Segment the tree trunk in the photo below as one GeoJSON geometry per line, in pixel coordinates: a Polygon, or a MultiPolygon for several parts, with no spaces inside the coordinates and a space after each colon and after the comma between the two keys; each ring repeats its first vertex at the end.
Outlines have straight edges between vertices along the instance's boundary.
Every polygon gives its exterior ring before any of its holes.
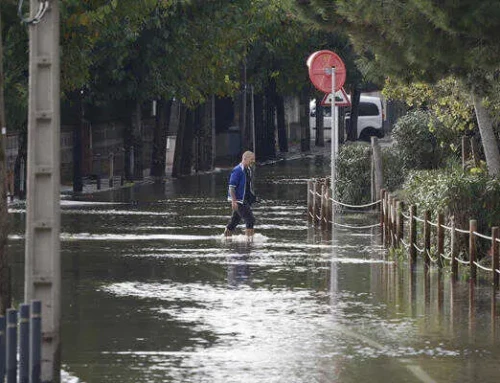
{"type": "Polygon", "coordinates": [[[322,98],[318,97],[315,100],[316,104],[315,113],[316,131],[315,140],[315,145],[320,147],[324,147],[325,145],[324,134],[324,110],[322,106],[320,105],[322,98]]]}
{"type": "Polygon", "coordinates": [[[193,151],[194,135],[197,119],[197,110],[188,109],[186,113],[186,121],[184,135],[184,141],[182,147],[183,149],[181,157],[181,175],[183,176],[190,175],[192,170],[193,164],[193,151]]]}
{"type": "Polygon", "coordinates": [[[340,145],[344,144],[346,140],[345,119],[345,108],[343,107],[339,107],[337,108],[338,112],[338,141],[339,145],[340,145]]]}
{"type": "Polygon", "coordinates": [[[25,199],[26,187],[27,165],[27,134],[26,130],[24,130],[18,134],[18,152],[15,163],[14,168],[14,195],[18,196],[19,199],[25,199]]]}
{"type": "Polygon", "coordinates": [[[183,106],[182,106],[178,130],[176,140],[173,169],[172,170],[172,177],[179,178],[191,174],[193,159],[193,155],[194,125],[194,112],[183,106]]]}
{"type": "Polygon", "coordinates": [[[264,119],[264,99],[262,94],[254,94],[254,116],[255,138],[255,145],[256,157],[259,161],[265,158],[263,141],[264,119]]]}
{"type": "Polygon", "coordinates": [[[202,166],[204,152],[203,145],[204,138],[203,125],[203,111],[204,105],[202,104],[197,107],[193,112],[193,157],[194,169],[196,173],[202,170],[202,166]]]}
{"type": "Polygon", "coordinates": [[[158,107],[155,120],[155,125],[154,138],[152,152],[151,176],[160,179],[165,176],[166,158],[166,147],[169,128],[169,124],[172,105],[172,100],[167,101],[163,100],[158,100],[158,107]]]}
{"type": "Polygon", "coordinates": [[[347,140],[351,141],[355,141],[358,137],[357,132],[358,121],[359,109],[360,95],[361,95],[360,91],[354,88],[351,98],[351,109],[349,123],[347,127],[347,140]]]}
{"type": "Polygon", "coordinates": [[[201,171],[208,171],[213,169],[212,158],[212,141],[212,105],[211,100],[200,106],[200,128],[198,131],[198,163],[197,168],[201,171]]]}
{"type": "Polygon", "coordinates": [[[276,84],[274,80],[271,80],[266,88],[265,99],[265,126],[263,131],[264,135],[264,141],[263,143],[265,148],[264,151],[265,158],[275,158],[276,154],[276,150],[275,133],[276,129],[275,120],[276,114],[275,110],[276,88],[276,84]]]}
{"type": "Polygon", "coordinates": [[[215,95],[212,95],[210,103],[210,120],[211,142],[211,157],[210,159],[211,169],[215,168],[216,155],[217,151],[216,134],[216,127],[215,104],[215,95]]]}
{"type": "MultiPolygon", "coordinates": [[[[124,126],[123,134],[124,152],[124,176],[127,181],[132,181],[134,172],[134,159],[135,155],[134,150],[134,143],[132,119],[129,115],[123,120],[124,126]]],[[[130,108],[133,107],[127,103],[127,107],[130,108]]]]}
{"type": "MultiPolygon", "coordinates": [[[[5,114],[4,93],[3,58],[2,26],[0,21],[0,126],[0,214],[0,314],[4,315],[7,308],[9,308],[11,303],[10,276],[10,267],[7,250],[7,242],[9,229],[9,225],[7,205],[6,181],[7,177],[6,167],[7,163],[6,158],[6,131],[6,121],[5,114]]],[[[0,19],[1,21],[1,12],[0,19]]]]}
{"type": "Polygon", "coordinates": [[[81,93],[79,98],[80,106],[80,124],[75,125],[73,132],[73,192],[82,192],[83,188],[82,173],[82,134],[85,124],[85,120],[84,101],[83,96],[81,93]]]}
{"type": "Polygon", "coordinates": [[[142,115],[141,104],[137,99],[135,107],[135,113],[133,113],[132,122],[133,130],[134,152],[134,179],[139,180],[143,179],[143,170],[144,166],[143,155],[142,127],[142,115]]]}
{"type": "Polygon", "coordinates": [[[304,152],[310,151],[310,134],[309,111],[309,90],[305,87],[299,94],[300,99],[299,104],[300,102],[300,114],[301,136],[301,151],[304,152]]]}
{"type": "Polygon", "coordinates": [[[288,140],[286,128],[285,113],[284,99],[282,95],[277,95],[276,100],[277,125],[279,149],[281,153],[288,152],[288,140]]]}
{"type": "Polygon", "coordinates": [[[494,132],[492,120],[487,109],[483,106],[481,97],[474,93],[473,92],[472,97],[474,106],[484,151],[489,175],[495,177],[497,177],[500,173],[500,156],[497,139],[494,132]]]}
{"type": "Polygon", "coordinates": [[[181,165],[181,159],[183,151],[184,134],[185,130],[186,120],[186,116],[187,108],[181,104],[180,107],[180,111],[177,131],[176,140],[172,170],[172,177],[178,178],[182,176],[181,165]]]}
{"type": "Polygon", "coordinates": [[[239,117],[238,121],[240,128],[242,143],[242,148],[250,148],[252,141],[252,137],[249,120],[249,114],[247,86],[247,73],[246,62],[243,62],[241,70],[241,80],[242,86],[239,98],[239,117]]]}

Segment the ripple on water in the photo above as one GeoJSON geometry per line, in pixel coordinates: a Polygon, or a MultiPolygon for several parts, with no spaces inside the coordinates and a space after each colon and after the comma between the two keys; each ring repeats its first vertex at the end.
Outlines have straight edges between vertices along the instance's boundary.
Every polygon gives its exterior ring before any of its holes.
{"type": "MultiPolygon", "coordinates": [[[[446,348],[443,343],[435,346],[424,343],[419,349],[419,334],[414,321],[403,318],[398,320],[384,318],[385,307],[374,303],[370,294],[355,295],[350,292],[341,291],[331,294],[326,291],[315,291],[305,288],[253,288],[244,284],[229,286],[222,284],[209,285],[198,283],[183,284],[167,281],[163,283],[119,283],[103,286],[102,291],[120,297],[132,297],[157,301],[150,309],[153,313],[187,325],[199,332],[211,332],[218,338],[210,353],[211,359],[218,355],[227,357],[227,352],[231,350],[270,367],[270,363],[288,363],[304,361],[304,350],[312,355],[334,355],[339,352],[346,356],[359,359],[384,357],[397,358],[421,356],[436,357],[457,357],[461,351],[446,348]],[[286,356],[281,352],[287,350],[286,356]]],[[[227,360],[218,360],[218,363],[227,363],[227,360]]]]}

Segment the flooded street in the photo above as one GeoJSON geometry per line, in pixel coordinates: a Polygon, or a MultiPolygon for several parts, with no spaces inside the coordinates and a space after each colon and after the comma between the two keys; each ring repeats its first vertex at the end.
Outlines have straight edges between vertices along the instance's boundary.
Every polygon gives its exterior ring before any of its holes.
{"type": "MultiPolygon", "coordinates": [[[[420,263],[415,274],[410,274],[405,262],[392,262],[382,247],[379,228],[364,230],[335,229],[333,235],[308,227],[306,213],[306,183],[309,178],[330,174],[329,158],[313,157],[257,167],[256,190],[262,201],[255,206],[256,236],[251,243],[242,234],[226,241],[221,234],[230,217],[230,205],[226,200],[228,171],[194,176],[160,185],[150,184],[62,202],[61,237],[63,275],[62,330],[64,381],[77,383],[116,383],[205,382],[209,383],[418,382],[495,382],[499,380],[500,353],[498,300],[493,295],[488,280],[471,290],[466,279],[452,284],[448,273],[435,270],[426,275],[420,263]]],[[[13,205],[11,211],[14,225],[8,249],[14,261],[14,292],[17,305],[23,298],[24,205],[13,205]]],[[[337,218],[344,223],[364,226],[378,221],[376,213],[350,214],[337,218]]]]}

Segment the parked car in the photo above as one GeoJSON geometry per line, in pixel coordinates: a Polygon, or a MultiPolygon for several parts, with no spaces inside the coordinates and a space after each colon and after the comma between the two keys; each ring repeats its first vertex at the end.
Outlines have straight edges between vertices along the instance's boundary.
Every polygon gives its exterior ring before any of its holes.
{"type": "MultiPolygon", "coordinates": [[[[358,115],[357,138],[361,140],[368,140],[372,136],[376,136],[380,138],[384,136],[383,124],[384,114],[381,98],[376,96],[361,95],[358,111],[358,115]]],[[[329,106],[323,107],[324,136],[325,140],[331,140],[331,125],[332,121],[331,116],[331,107],[329,106]]],[[[311,140],[315,140],[316,134],[316,109],[315,100],[312,100],[310,104],[310,118],[311,140]]],[[[350,123],[350,115],[348,112],[345,118],[346,126],[350,123]]]]}

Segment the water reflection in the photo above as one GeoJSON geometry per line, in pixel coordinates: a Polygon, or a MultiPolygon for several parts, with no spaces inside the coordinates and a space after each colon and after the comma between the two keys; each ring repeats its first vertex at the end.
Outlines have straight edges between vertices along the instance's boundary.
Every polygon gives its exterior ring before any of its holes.
{"type": "Polygon", "coordinates": [[[446,333],[460,342],[464,341],[469,344],[482,343],[487,339],[498,347],[498,314],[497,310],[498,302],[498,293],[488,281],[482,281],[476,284],[470,281],[458,282],[450,275],[437,269],[431,269],[427,272],[418,268],[408,273],[405,266],[387,263],[383,266],[381,276],[382,284],[388,288],[384,291],[384,298],[388,304],[397,307],[402,313],[414,318],[424,318],[425,333],[446,333]],[[403,286],[407,286],[406,291],[403,286]]]}

